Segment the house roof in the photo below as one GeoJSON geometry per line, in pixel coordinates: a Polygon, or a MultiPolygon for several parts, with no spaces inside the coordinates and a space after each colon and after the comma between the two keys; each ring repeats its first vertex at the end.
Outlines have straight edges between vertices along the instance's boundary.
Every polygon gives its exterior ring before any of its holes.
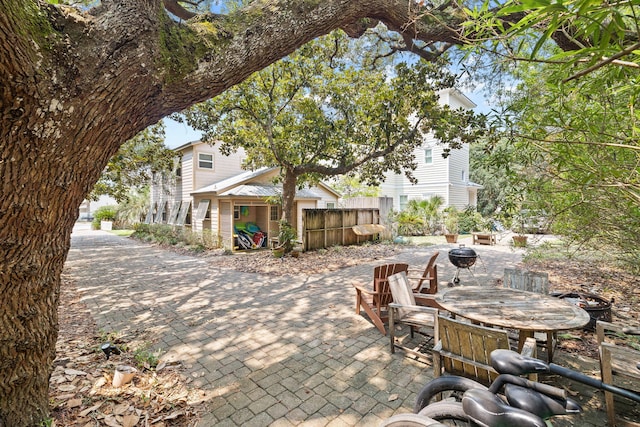
{"type": "MultiPolygon", "coordinates": [[[[264,167],[253,171],[247,171],[226,179],[194,191],[191,194],[213,193],[220,197],[225,196],[269,197],[281,194],[281,188],[275,185],[263,183],[251,183],[252,180],[267,174],[272,173],[278,169],[277,167],[264,167]]],[[[307,188],[296,191],[296,198],[315,199],[321,199],[322,195],[312,188],[307,188]]],[[[321,182],[318,185],[333,193],[338,197],[341,195],[326,184],[321,182]]]]}
{"type": "MultiPolygon", "coordinates": [[[[282,192],[282,188],[274,185],[266,184],[243,184],[245,185],[240,185],[218,194],[221,197],[225,196],[246,197],[261,197],[261,198],[280,195],[282,192]]],[[[314,190],[309,188],[296,190],[296,199],[321,199],[322,197],[319,193],[314,190]]]]}
{"type": "Polygon", "coordinates": [[[276,170],[276,168],[270,168],[264,167],[253,171],[246,171],[239,174],[191,192],[191,194],[212,193],[219,194],[229,189],[245,183],[269,172],[276,170]]]}
{"type": "Polygon", "coordinates": [[[456,98],[460,102],[467,108],[470,110],[478,106],[466,95],[456,88],[448,88],[439,91],[438,94],[443,94],[445,93],[452,97],[456,98]]]}
{"type": "Polygon", "coordinates": [[[196,141],[191,141],[174,148],[173,150],[176,151],[181,151],[188,147],[202,143],[202,141],[200,140],[194,140],[196,141]]]}

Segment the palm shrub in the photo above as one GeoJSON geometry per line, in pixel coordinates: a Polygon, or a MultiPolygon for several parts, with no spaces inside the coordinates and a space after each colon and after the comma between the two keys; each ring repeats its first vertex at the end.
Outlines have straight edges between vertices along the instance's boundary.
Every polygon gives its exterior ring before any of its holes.
{"type": "Polygon", "coordinates": [[[119,228],[128,228],[144,221],[147,212],[149,208],[149,187],[147,186],[141,191],[130,191],[126,200],[120,203],[117,209],[117,220],[119,228]]]}
{"type": "Polygon", "coordinates": [[[421,234],[423,235],[434,234],[440,222],[441,217],[440,208],[444,203],[444,199],[440,196],[433,196],[428,199],[418,199],[410,200],[407,205],[407,211],[414,214],[422,219],[423,229],[421,234]]]}
{"type": "Polygon", "coordinates": [[[407,210],[405,210],[398,212],[393,211],[389,213],[389,218],[394,225],[397,235],[405,236],[422,235],[424,231],[424,220],[418,213],[407,210]]]}

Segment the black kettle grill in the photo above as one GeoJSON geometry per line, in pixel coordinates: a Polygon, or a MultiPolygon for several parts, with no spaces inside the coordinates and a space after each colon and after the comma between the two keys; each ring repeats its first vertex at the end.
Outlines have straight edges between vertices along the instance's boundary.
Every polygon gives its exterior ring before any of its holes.
{"type": "Polygon", "coordinates": [[[459,272],[461,268],[467,268],[471,273],[470,267],[474,265],[478,257],[477,253],[472,249],[460,244],[460,247],[452,249],[448,252],[448,256],[451,263],[456,267],[457,267],[455,275],[452,282],[457,285],[460,281],[459,276],[459,272]]]}

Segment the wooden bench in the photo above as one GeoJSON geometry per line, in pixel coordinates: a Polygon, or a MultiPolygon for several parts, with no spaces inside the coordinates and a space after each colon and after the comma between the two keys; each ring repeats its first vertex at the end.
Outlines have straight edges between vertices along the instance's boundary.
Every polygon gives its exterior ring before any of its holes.
{"type": "MultiPolygon", "coordinates": [[[[439,341],[433,349],[433,355],[434,377],[439,377],[445,372],[470,378],[487,385],[499,375],[490,364],[490,355],[493,350],[500,349],[510,349],[508,334],[506,330],[500,330],[464,322],[438,315],[439,341]]],[[[521,354],[532,357],[536,357],[536,348],[535,339],[527,338],[523,346],[521,354]]]]}
{"type": "Polygon", "coordinates": [[[378,224],[362,224],[360,225],[356,225],[352,227],[352,229],[356,235],[361,236],[368,236],[383,233],[386,229],[384,225],[378,224]]]}
{"type": "MultiPolygon", "coordinates": [[[[599,346],[600,357],[601,379],[603,383],[617,385],[631,390],[640,391],[640,371],[636,367],[640,359],[640,352],[631,348],[607,342],[605,336],[608,330],[619,336],[624,336],[624,328],[621,326],[602,321],[596,321],[596,333],[599,346]]],[[[640,424],[630,422],[621,419],[617,419],[614,403],[614,394],[604,391],[605,401],[608,420],[609,425],[625,425],[640,426],[640,424]]]]}
{"type": "Polygon", "coordinates": [[[488,245],[495,245],[496,243],[496,237],[494,234],[490,233],[472,233],[473,239],[473,244],[488,245]]]}

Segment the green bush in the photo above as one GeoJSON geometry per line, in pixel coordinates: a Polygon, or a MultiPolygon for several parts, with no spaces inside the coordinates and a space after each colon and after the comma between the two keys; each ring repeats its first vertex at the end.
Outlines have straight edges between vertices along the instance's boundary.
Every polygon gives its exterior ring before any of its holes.
{"type": "Polygon", "coordinates": [[[483,217],[473,206],[469,206],[462,211],[459,215],[459,220],[458,222],[460,233],[465,234],[475,231],[490,231],[489,221],[483,217]]]}
{"type": "Polygon", "coordinates": [[[201,233],[197,233],[186,227],[181,227],[162,224],[135,224],[132,237],[148,242],[154,242],[167,245],[182,245],[191,248],[196,251],[201,251],[207,249],[216,249],[220,248],[220,241],[219,236],[211,232],[211,230],[205,230],[201,233]]]}
{"type": "Polygon", "coordinates": [[[116,218],[117,207],[113,206],[103,206],[99,208],[94,212],[94,218],[92,222],[92,227],[97,230],[101,229],[100,225],[101,221],[114,221],[116,218]]]}

